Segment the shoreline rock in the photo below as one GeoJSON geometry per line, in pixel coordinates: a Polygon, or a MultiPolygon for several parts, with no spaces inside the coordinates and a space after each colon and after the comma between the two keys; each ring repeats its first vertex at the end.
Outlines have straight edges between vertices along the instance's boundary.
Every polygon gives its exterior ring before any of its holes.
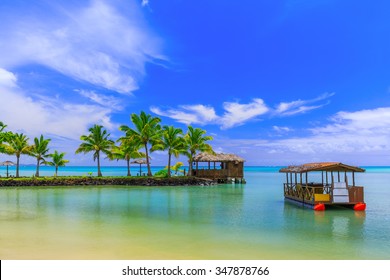
{"type": "Polygon", "coordinates": [[[149,177],[151,178],[123,177],[114,178],[116,177],[84,177],[78,178],[56,177],[51,177],[47,178],[41,177],[43,178],[19,179],[14,178],[8,179],[0,179],[0,187],[19,187],[42,186],[100,186],[109,185],[132,186],[204,186],[217,185],[216,181],[208,179],[193,177],[183,177],[163,178],[149,177]]]}

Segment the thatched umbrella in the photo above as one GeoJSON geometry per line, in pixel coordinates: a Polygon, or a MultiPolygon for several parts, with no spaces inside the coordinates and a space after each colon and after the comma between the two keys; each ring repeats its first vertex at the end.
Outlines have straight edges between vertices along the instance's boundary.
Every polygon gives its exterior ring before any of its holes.
{"type": "Polygon", "coordinates": [[[141,166],[142,164],[146,164],[147,163],[145,159],[137,159],[131,162],[132,163],[139,164],[140,168],[140,169],[139,173],[141,177],[141,166]]]}
{"type": "Polygon", "coordinates": [[[14,166],[15,164],[14,162],[10,161],[4,161],[6,162],[2,162],[0,165],[2,166],[6,166],[6,175],[8,178],[9,174],[9,166],[14,166]]]}

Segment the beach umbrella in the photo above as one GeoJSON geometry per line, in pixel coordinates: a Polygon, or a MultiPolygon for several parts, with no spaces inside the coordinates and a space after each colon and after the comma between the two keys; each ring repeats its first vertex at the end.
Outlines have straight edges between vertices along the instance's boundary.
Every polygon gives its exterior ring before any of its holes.
{"type": "Polygon", "coordinates": [[[0,165],[2,166],[6,166],[6,175],[8,178],[9,174],[9,166],[13,166],[16,164],[11,161],[4,161],[6,162],[2,162],[0,165]]]}
{"type": "Polygon", "coordinates": [[[142,164],[146,164],[147,163],[145,159],[137,159],[131,162],[132,163],[139,164],[140,168],[140,169],[139,173],[141,177],[141,166],[142,164]]]}

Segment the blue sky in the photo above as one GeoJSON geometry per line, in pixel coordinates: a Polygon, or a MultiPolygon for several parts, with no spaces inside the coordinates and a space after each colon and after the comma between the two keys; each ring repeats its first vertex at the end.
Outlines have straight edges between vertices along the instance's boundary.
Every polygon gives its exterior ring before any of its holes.
{"type": "MultiPolygon", "coordinates": [[[[284,165],[315,161],[339,161],[360,165],[388,165],[390,158],[390,47],[388,14],[390,10],[389,1],[336,1],[329,0],[245,1],[123,0],[57,1],[41,0],[29,1],[1,0],[0,6],[0,119],[12,130],[27,133],[31,139],[42,134],[52,139],[51,148],[66,152],[73,165],[92,164],[92,156],[75,155],[74,151],[80,143],[79,137],[95,123],[104,125],[114,138],[121,136],[118,126],[124,124],[130,125],[129,114],[143,110],[161,117],[163,124],[174,125],[185,129],[187,124],[203,128],[215,138],[212,144],[217,152],[237,153],[247,160],[247,165],[284,165]]],[[[154,152],[152,156],[154,165],[163,165],[166,161],[165,152],[154,152]]],[[[22,162],[29,163],[34,159],[25,157],[22,162]]],[[[119,164],[105,161],[106,165],[119,164]]]]}

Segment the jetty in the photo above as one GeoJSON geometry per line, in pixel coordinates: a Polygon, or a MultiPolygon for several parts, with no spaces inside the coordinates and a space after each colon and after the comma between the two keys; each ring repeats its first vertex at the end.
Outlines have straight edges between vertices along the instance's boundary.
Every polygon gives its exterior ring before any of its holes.
{"type": "Polygon", "coordinates": [[[323,211],[326,206],[334,205],[351,207],[357,211],[365,210],[366,206],[364,199],[364,187],[355,185],[355,172],[366,172],[363,168],[348,165],[338,162],[320,162],[318,163],[309,163],[301,165],[290,166],[280,169],[279,172],[286,174],[286,181],[284,184],[284,194],[285,200],[291,201],[316,210],[323,211]]]}

